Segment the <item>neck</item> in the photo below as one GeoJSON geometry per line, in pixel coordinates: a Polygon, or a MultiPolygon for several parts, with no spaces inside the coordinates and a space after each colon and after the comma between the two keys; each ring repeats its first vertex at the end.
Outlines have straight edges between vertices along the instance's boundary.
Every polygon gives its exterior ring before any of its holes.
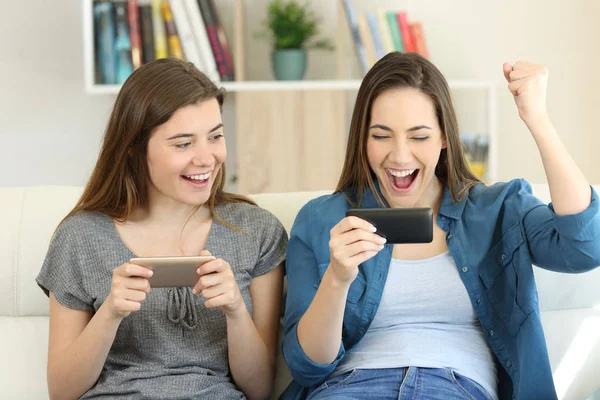
{"type": "Polygon", "coordinates": [[[150,193],[147,206],[139,207],[133,211],[130,221],[147,225],[158,226],[165,230],[176,229],[180,229],[187,224],[200,223],[208,222],[211,218],[210,210],[208,204],[196,205],[190,205],[177,202],[170,198],[154,193],[150,193]]]}

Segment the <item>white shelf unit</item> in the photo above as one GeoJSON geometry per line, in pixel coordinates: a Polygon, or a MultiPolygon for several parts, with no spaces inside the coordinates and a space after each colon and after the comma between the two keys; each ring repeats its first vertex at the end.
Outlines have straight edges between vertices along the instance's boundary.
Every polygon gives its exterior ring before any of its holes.
{"type": "MultiPolygon", "coordinates": [[[[336,91],[355,91],[359,89],[362,80],[356,79],[333,79],[328,80],[276,81],[247,81],[219,82],[218,84],[223,87],[229,92],[254,92],[317,91],[321,90],[336,91]]],[[[485,179],[486,183],[496,183],[498,176],[497,165],[497,124],[496,85],[493,81],[473,80],[449,80],[448,83],[451,90],[486,90],[487,113],[486,126],[489,148],[485,179]]],[[[115,95],[119,92],[121,85],[96,84],[95,79],[95,56],[94,47],[93,4],[94,0],[83,0],[83,30],[84,76],[86,93],[94,95],[115,95]]],[[[235,0],[241,4],[243,4],[242,0],[235,0]]]]}

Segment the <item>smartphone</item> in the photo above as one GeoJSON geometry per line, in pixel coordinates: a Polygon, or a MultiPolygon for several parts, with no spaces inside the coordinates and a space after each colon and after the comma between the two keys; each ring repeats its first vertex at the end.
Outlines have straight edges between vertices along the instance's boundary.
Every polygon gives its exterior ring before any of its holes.
{"type": "Polygon", "coordinates": [[[133,258],[128,262],[143,266],[153,270],[153,274],[149,279],[150,286],[153,288],[170,287],[194,287],[199,278],[197,271],[198,267],[207,262],[215,259],[215,256],[180,256],[176,257],[159,257],[133,258]]]}
{"type": "Polygon", "coordinates": [[[407,243],[430,243],[433,239],[433,212],[431,208],[363,208],[359,209],[348,209],[345,216],[355,216],[363,219],[371,223],[377,229],[376,233],[385,238],[388,243],[396,244],[407,243]]]}

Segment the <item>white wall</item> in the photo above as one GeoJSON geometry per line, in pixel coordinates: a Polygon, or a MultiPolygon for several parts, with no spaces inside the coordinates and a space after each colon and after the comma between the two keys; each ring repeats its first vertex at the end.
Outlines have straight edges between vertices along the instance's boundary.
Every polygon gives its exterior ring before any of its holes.
{"type": "MultiPolygon", "coordinates": [[[[596,154],[600,146],[600,136],[595,132],[600,80],[595,70],[600,61],[598,50],[600,3],[593,0],[567,2],[559,0],[498,1],[484,0],[403,0],[355,0],[360,11],[375,6],[391,9],[406,8],[410,18],[423,21],[432,60],[449,79],[491,79],[498,83],[499,175],[502,180],[523,176],[533,182],[545,182],[542,165],[534,143],[518,116],[512,99],[505,87],[501,69],[502,62],[526,59],[547,65],[550,71],[548,107],[563,140],[591,182],[600,182],[600,166],[596,154]]],[[[83,88],[83,56],[81,2],[76,0],[47,1],[28,0],[9,3],[0,14],[0,138],[0,186],[44,184],[84,184],[95,162],[107,117],[115,95],[86,95],[83,88]]],[[[247,38],[248,76],[253,79],[271,79],[268,44],[254,41],[249,31],[247,38]]],[[[307,79],[330,78],[335,75],[335,58],[333,54],[316,51],[310,54],[307,79]]],[[[335,32],[335,4],[333,0],[313,1],[316,11],[324,18],[323,34],[333,37],[335,32]]],[[[267,0],[246,0],[248,30],[252,32],[259,28],[267,0]]],[[[233,0],[217,0],[230,36],[233,0]]],[[[231,136],[234,132],[233,109],[226,106],[224,120],[231,136]]],[[[348,52],[349,67],[357,68],[352,48],[348,52]]]]}

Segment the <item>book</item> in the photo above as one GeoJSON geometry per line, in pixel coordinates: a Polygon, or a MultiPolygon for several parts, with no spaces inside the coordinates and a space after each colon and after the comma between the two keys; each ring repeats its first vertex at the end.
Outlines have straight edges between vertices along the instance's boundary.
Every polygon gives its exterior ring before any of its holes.
{"type": "Polygon", "coordinates": [[[161,0],[152,0],[151,4],[152,12],[152,20],[154,36],[155,54],[156,59],[164,58],[168,57],[168,46],[166,33],[164,20],[162,14],[162,9],[161,5],[163,1],[161,0]]]}
{"type": "Polygon", "coordinates": [[[212,15],[213,22],[215,23],[216,31],[218,40],[222,50],[224,57],[228,79],[233,81],[235,77],[233,60],[226,36],[217,7],[216,8],[214,0],[207,0],[208,6],[212,15]]]}
{"type": "Polygon", "coordinates": [[[127,11],[129,28],[131,47],[131,51],[132,65],[134,70],[138,68],[142,65],[142,43],[139,19],[139,7],[138,0],[127,0],[127,11]]]}
{"type": "Polygon", "coordinates": [[[216,24],[209,5],[208,0],[198,0],[198,2],[204,22],[211,47],[221,81],[227,81],[231,80],[228,74],[226,61],[225,60],[225,55],[219,41],[216,24]]]}
{"type": "Polygon", "coordinates": [[[194,36],[183,0],[169,0],[178,36],[186,59],[191,62],[200,70],[205,69],[201,58],[199,49],[197,48],[197,44],[194,36]]]}
{"type": "Polygon", "coordinates": [[[122,84],[133,71],[131,56],[131,45],[128,22],[127,9],[127,4],[124,2],[113,2],[114,10],[114,19],[116,31],[115,43],[116,57],[116,83],[122,84]]]}
{"type": "Polygon", "coordinates": [[[386,15],[394,47],[395,51],[403,52],[405,51],[402,38],[399,27],[398,23],[397,14],[394,12],[387,12],[386,15]]]}
{"type": "Polygon", "coordinates": [[[365,53],[367,58],[368,63],[368,67],[371,68],[375,63],[377,59],[376,58],[375,50],[372,38],[368,24],[365,15],[361,14],[357,17],[357,24],[360,37],[365,49],[365,53]]]}
{"type": "Polygon", "coordinates": [[[424,36],[422,24],[421,22],[417,22],[409,24],[409,28],[415,47],[415,51],[422,55],[424,57],[428,59],[429,58],[429,54],[428,50],[424,36]]]}
{"type": "Polygon", "coordinates": [[[367,20],[373,41],[374,45],[376,58],[377,60],[381,58],[386,54],[383,43],[375,12],[371,11],[366,13],[367,20]]]}
{"type": "Polygon", "coordinates": [[[405,11],[401,11],[397,13],[397,17],[398,23],[403,41],[404,48],[405,52],[415,52],[415,48],[410,31],[407,17],[407,13],[405,11]]]}
{"type": "Polygon", "coordinates": [[[201,71],[207,75],[213,82],[219,82],[220,78],[215,59],[212,51],[204,21],[201,14],[200,7],[197,0],[185,0],[184,3],[188,15],[190,20],[191,29],[200,53],[200,57],[202,61],[202,67],[201,71]]]}
{"type": "Polygon", "coordinates": [[[169,2],[161,2],[161,8],[162,14],[165,24],[165,30],[167,34],[167,39],[169,50],[169,55],[175,58],[184,59],[184,55],[180,40],[178,36],[177,29],[173,17],[172,11],[169,2]]]}
{"type": "Polygon", "coordinates": [[[376,13],[377,17],[377,21],[379,26],[379,31],[381,35],[382,40],[385,54],[395,51],[394,46],[392,39],[389,25],[387,21],[386,13],[382,9],[378,9],[376,13]]]}
{"type": "Polygon", "coordinates": [[[359,31],[357,22],[356,11],[352,0],[344,0],[343,3],[346,16],[352,35],[354,41],[355,47],[362,73],[364,75],[368,72],[369,68],[369,63],[367,58],[366,51],[363,45],[359,31]]]}
{"type": "Polygon", "coordinates": [[[93,4],[94,28],[94,38],[96,43],[95,54],[98,78],[97,81],[103,84],[117,84],[116,68],[115,29],[113,21],[113,4],[110,2],[97,2],[93,4]]]}
{"type": "Polygon", "coordinates": [[[145,64],[153,61],[156,59],[155,50],[155,43],[154,36],[155,38],[153,23],[152,6],[148,4],[146,5],[140,5],[139,9],[140,19],[140,27],[142,43],[142,62],[145,64]]]}

